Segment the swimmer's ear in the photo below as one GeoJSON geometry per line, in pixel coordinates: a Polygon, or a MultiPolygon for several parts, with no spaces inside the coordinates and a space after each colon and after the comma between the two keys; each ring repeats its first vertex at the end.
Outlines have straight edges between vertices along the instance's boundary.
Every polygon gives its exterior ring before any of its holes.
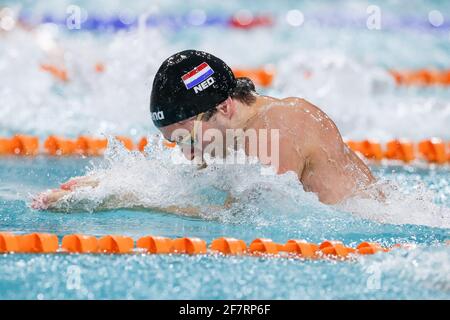
{"type": "Polygon", "coordinates": [[[229,119],[233,116],[236,110],[236,105],[232,98],[230,97],[229,96],[226,100],[217,106],[217,112],[221,113],[223,116],[229,119]]]}

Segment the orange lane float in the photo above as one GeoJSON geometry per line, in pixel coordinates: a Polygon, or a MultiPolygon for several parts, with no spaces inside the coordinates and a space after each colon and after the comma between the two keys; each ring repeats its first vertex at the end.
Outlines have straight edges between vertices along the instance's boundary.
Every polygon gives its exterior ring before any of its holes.
{"type": "Polygon", "coordinates": [[[247,247],[244,241],[239,239],[222,237],[223,238],[219,238],[212,241],[210,248],[213,251],[217,251],[224,254],[244,254],[246,251],[247,247]]]}
{"type": "Polygon", "coordinates": [[[386,252],[389,250],[380,246],[379,244],[371,242],[362,242],[357,246],[356,251],[358,254],[365,255],[369,255],[374,254],[378,252],[386,252]]]}
{"type": "Polygon", "coordinates": [[[70,155],[74,154],[77,149],[77,147],[75,141],[54,136],[50,136],[45,140],[44,145],[44,147],[50,156],[51,155],[70,155]]]}
{"type": "Polygon", "coordinates": [[[53,253],[57,251],[58,247],[58,239],[56,235],[44,233],[34,233],[28,234],[18,236],[19,248],[19,252],[26,253],[53,253]]]}
{"type": "Polygon", "coordinates": [[[148,142],[148,139],[144,137],[140,139],[137,145],[138,150],[142,152],[144,151],[146,146],[147,146],[148,142]]]}
{"type": "Polygon", "coordinates": [[[0,253],[11,252],[16,252],[20,251],[18,236],[15,235],[10,233],[3,232],[1,233],[0,234],[0,253]]]}
{"type": "Polygon", "coordinates": [[[41,70],[49,73],[54,77],[60,80],[61,81],[65,82],[69,81],[69,79],[67,71],[65,68],[60,67],[50,64],[41,64],[40,67],[41,70]]]}
{"type": "Polygon", "coordinates": [[[173,239],[173,245],[174,253],[200,254],[203,254],[207,252],[207,248],[206,243],[204,240],[197,238],[191,238],[187,237],[183,238],[173,239]]]}
{"type": "MultiPolygon", "coordinates": [[[[390,248],[386,248],[375,242],[361,242],[356,248],[348,247],[339,241],[324,241],[319,245],[302,240],[290,239],[283,245],[266,238],[258,238],[253,240],[248,247],[243,240],[227,237],[223,237],[212,240],[208,250],[207,243],[203,239],[192,237],[186,237],[173,239],[159,236],[145,236],[138,239],[135,246],[132,237],[117,235],[107,235],[98,239],[93,236],[78,234],[72,234],[64,236],[59,247],[57,235],[45,233],[35,233],[20,235],[7,232],[0,232],[0,253],[25,253],[29,254],[50,253],[109,254],[131,254],[135,253],[162,254],[187,254],[191,255],[213,253],[219,252],[225,255],[241,255],[279,257],[294,257],[315,259],[326,258],[342,260],[360,255],[371,255],[390,251],[397,248],[411,249],[415,248],[416,244],[396,244],[390,248]]],[[[450,244],[449,239],[442,243],[450,244]]]]}
{"type": "Polygon", "coordinates": [[[401,160],[407,163],[415,159],[414,147],[412,142],[405,140],[393,140],[388,142],[386,146],[387,148],[385,155],[386,158],[392,160],[401,160]]]}
{"type": "Polygon", "coordinates": [[[450,151],[447,156],[445,143],[441,139],[432,138],[434,139],[425,140],[421,141],[418,146],[420,154],[429,162],[437,163],[442,164],[446,163],[450,158],[450,151]]]}
{"type": "MultiPolygon", "coordinates": [[[[40,67],[41,70],[48,73],[54,77],[62,82],[67,82],[70,80],[68,74],[68,72],[65,67],[57,66],[53,64],[41,64],[40,67]]],[[[105,70],[105,66],[103,63],[99,62],[94,65],[93,70],[97,73],[103,73],[105,70]]]]}
{"type": "MultiPolygon", "coordinates": [[[[44,147],[49,155],[77,155],[75,154],[84,155],[95,156],[102,155],[106,149],[108,143],[107,139],[97,139],[84,136],[80,136],[77,140],[68,139],[54,136],[49,136],[44,143],[44,147]]],[[[116,139],[122,143],[128,150],[135,150],[134,142],[130,138],[122,136],[117,136],[116,139]]]]}
{"type": "Polygon", "coordinates": [[[99,239],[98,244],[100,252],[107,253],[117,253],[121,254],[133,252],[132,251],[134,244],[134,240],[130,237],[115,235],[107,235],[99,239]]]}
{"type": "Polygon", "coordinates": [[[79,150],[83,155],[94,156],[98,156],[103,154],[107,147],[108,142],[107,139],[94,138],[85,136],[81,136],[76,140],[77,150],[79,150]]]}
{"type": "Polygon", "coordinates": [[[116,136],[116,139],[122,143],[125,147],[127,149],[131,151],[132,150],[135,148],[134,143],[130,138],[122,136],[116,136]]]}
{"type": "Polygon", "coordinates": [[[375,141],[369,140],[365,140],[361,141],[348,141],[347,144],[351,150],[355,151],[360,152],[363,156],[369,159],[379,160],[378,161],[383,159],[383,152],[380,143],[375,141]]]}
{"type": "Polygon", "coordinates": [[[419,70],[411,70],[407,71],[391,70],[389,71],[392,76],[396,82],[397,85],[405,85],[409,86],[413,85],[420,86],[428,86],[435,85],[450,86],[450,70],[442,70],[422,69],[419,70]]]}
{"type": "Polygon", "coordinates": [[[14,147],[14,153],[20,155],[30,155],[32,156],[37,154],[38,153],[39,145],[39,140],[37,137],[24,135],[17,135],[12,138],[12,143],[14,147]]]}
{"type": "Polygon", "coordinates": [[[165,254],[174,252],[174,247],[173,240],[169,238],[164,237],[152,236],[147,236],[139,239],[136,244],[137,248],[145,249],[147,253],[158,254],[165,254]]]}
{"type": "Polygon", "coordinates": [[[61,247],[63,251],[74,253],[95,253],[99,251],[99,245],[98,240],[96,237],[84,235],[76,234],[71,235],[67,235],[63,237],[61,247]]]}
{"type": "Polygon", "coordinates": [[[441,139],[433,138],[424,140],[417,143],[402,139],[397,139],[389,141],[386,143],[384,152],[383,150],[378,142],[368,140],[358,141],[348,140],[347,144],[353,151],[358,152],[369,159],[380,160],[384,159],[393,160],[399,160],[408,163],[418,158],[431,163],[444,164],[450,161],[450,144],[447,148],[445,143],[441,139]]]}
{"type": "Polygon", "coordinates": [[[24,135],[16,135],[11,138],[0,138],[0,155],[12,155],[33,156],[38,154],[39,148],[39,140],[37,137],[24,135]]]}
{"type": "Polygon", "coordinates": [[[274,255],[279,253],[280,249],[284,248],[283,247],[282,245],[275,243],[270,239],[261,238],[257,238],[250,243],[249,250],[250,252],[256,254],[262,253],[265,254],[270,254],[274,255]]]}
{"type": "Polygon", "coordinates": [[[234,72],[235,77],[247,77],[251,79],[256,85],[259,85],[263,87],[269,87],[272,83],[274,79],[275,75],[275,73],[274,68],[270,66],[267,66],[262,68],[248,69],[233,69],[233,74],[234,72]]]}
{"type": "Polygon", "coordinates": [[[344,246],[341,241],[325,241],[320,244],[319,249],[324,255],[329,256],[334,256],[342,258],[346,258],[348,255],[356,252],[356,250],[352,248],[344,246]]]}
{"type": "Polygon", "coordinates": [[[284,246],[284,251],[289,253],[298,255],[304,258],[313,258],[317,257],[317,253],[319,249],[319,246],[315,244],[306,242],[307,241],[301,240],[296,240],[290,239],[292,240],[288,240],[284,246]]]}
{"type": "Polygon", "coordinates": [[[9,155],[14,154],[14,150],[11,139],[7,138],[0,138],[0,155],[9,155]]]}

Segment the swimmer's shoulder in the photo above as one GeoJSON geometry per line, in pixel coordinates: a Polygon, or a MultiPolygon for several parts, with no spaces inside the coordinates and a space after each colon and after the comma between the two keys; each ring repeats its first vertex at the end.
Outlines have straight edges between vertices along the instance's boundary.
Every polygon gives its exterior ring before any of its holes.
{"type": "Polygon", "coordinates": [[[295,134],[298,140],[304,147],[307,143],[313,145],[319,143],[319,139],[333,140],[332,138],[340,137],[338,130],[333,121],[318,107],[304,99],[296,97],[290,97],[282,99],[276,99],[276,101],[267,113],[268,122],[272,128],[280,128],[280,134],[295,134]]]}
{"type": "Polygon", "coordinates": [[[309,132],[314,132],[315,134],[308,139],[313,144],[326,142],[326,144],[335,145],[340,145],[342,138],[336,125],[332,119],[321,109],[305,99],[290,97],[282,100],[295,107],[291,109],[294,109],[302,110],[301,115],[295,119],[301,122],[304,129],[309,132]]]}
{"type": "Polygon", "coordinates": [[[265,97],[268,98],[265,107],[266,111],[272,113],[276,112],[285,111],[283,112],[290,111],[295,112],[303,109],[316,110],[321,110],[305,99],[297,97],[288,97],[280,99],[269,97],[265,97]]]}
{"type": "Polygon", "coordinates": [[[312,111],[318,111],[322,112],[322,110],[310,102],[303,98],[295,97],[286,97],[288,98],[281,99],[281,100],[285,106],[293,107],[299,109],[307,110],[312,111]]]}
{"type": "Polygon", "coordinates": [[[292,107],[292,112],[296,113],[300,113],[303,120],[307,122],[312,122],[313,124],[322,123],[325,121],[331,121],[327,114],[321,109],[312,103],[303,98],[293,97],[283,98],[282,100],[284,104],[288,107],[292,107]]]}
{"type": "Polygon", "coordinates": [[[281,99],[272,98],[265,108],[265,112],[268,117],[274,119],[282,118],[287,124],[291,121],[297,122],[300,121],[309,121],[313,119],[315,115],[323,116],[324,113],[317,107],[303,98],[293,97],[289,97],[281,99]]]}

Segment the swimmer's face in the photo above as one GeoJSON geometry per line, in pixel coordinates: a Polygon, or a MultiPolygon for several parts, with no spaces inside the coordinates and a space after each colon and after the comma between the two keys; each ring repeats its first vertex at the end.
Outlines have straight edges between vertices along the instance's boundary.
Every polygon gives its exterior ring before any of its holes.
{"type": "Polygon", "coordinates": [[[183,153],[187,159],[191,160],[197,155],[201,156],[204,150],[203,145],[203,135],[202,133],[206,126],[206,121],[203,121],[203,114],[198,115],[174,124],[159,128],[163,135],[165,139],[172,142],[176,142],[180,147],[183,153]]]}
{"type": "MultiPolygon", "coordinates": [[[[207,146],[215,142],[216,139],[210,137],[219,134],[225,138],[226,130],[229,126],[229,119],[235,108],[234,103],[230,97],[227,100],[217,106],[217,110],[212,117],[206,119],[205,115],[201,114],[174,124],[159,128],[165,139],[173,142],[177,142],[187,159],[192,160],[197,155],[202,155],[208,149],[207,146]]],[[[222,148],[225,148],[224,143],[222,148]]]]}

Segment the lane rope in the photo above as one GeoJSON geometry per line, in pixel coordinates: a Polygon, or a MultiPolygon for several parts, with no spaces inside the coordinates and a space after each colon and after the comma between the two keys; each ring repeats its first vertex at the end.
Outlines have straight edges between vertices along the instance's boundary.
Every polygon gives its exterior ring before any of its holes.
{"type": "MultiPolygon", "coordinates": [[[[396,160],[405,163],[410,163],[416,160],[426,161],[424,162],[444,165],[450,162],[450,143],[438,138],[432,138],[415,142],[404,139],[397,139],[391,140],[386,143],[381,143],[375,140],[345,140],[348,147],[363,157],[378,162],[385,160],[396,160]]],[[[108,145],[108,140],[105,138],[97,138],[82,135],[75,139],[71,139],[52,135],[47,137],[42,144],[38,137],[18,134],[10,138],[4,138],[0,137],[0,156],[14,155],[19,156],[34,156],[38,155],[59,156],[99,156],[103,155],[108,145]]],[[[123,136],[116,136],[116,139],[120,141],[128,150],[138,150],[143,152],[148,143],[147,137],[143,137],[136,144],[131,138],[123,136]]],[[[174,148],[177,144],[164,140],[163,145],[167,148],[174,148]]]]}
{"type": "Polygon", "coordinates": [[[0,232],[0,253],[23,253],[28,254],[61,253],[98,254],[134,254],[138,253],[155,254],[187,254],[192,255],[207,254],[263,256],[314,259],[329,258],[342,260],[360,255],[371,255],[390,251],[399,248],[415,248],[414,244],[397,244],[389,248],[382,247],[379,243],[363,241],[354,248],[347,246],[339,241],[324,241],[320,244],[311,243],[304,240],[290,239],[284,244],[277,243],[267,238],[255,238],[249,245],[244,240],[227,237],[222,237],[215,239],[208,245],[206,241],[197,237],[170,238],[158,236],[145,236],[140,238],[135,242],[131,237],[119,235],[106,235],[99,238],[90,235],[76,234],[65,235],[60,244],[55,234],[45,233],[15,234],[8,232],[0,232]]]}
{"type": "MultiPolygon", "coordinates": [[[[444,69],[443,70],[433,69],[403,70],[398,70],[392,69],[387,72],[393,79],[398,86],[418,86],[422,87],[439,86],[450,86],[450,70],[444,69]]],[[[236,77],[249,77],[256,85],[267,88],[272,85],[275,79],[276,73],[274,66],[269,64],[258,68],[233,68],[233,72],[236,77]]],[[[50,74],[56,79],[60,80],[61,82],[66,83],[70,80],[67,69],[65,67],[52,64],[41,64],[40,67],[41,70],[50,74]]],[[[106,68],[105,64],[101,62],[97,62],[92,68],[96,73],[101,73],[105,72],[106,68]]],[[[315,75],[310,71],[303,73],[303,77],[306,81],[315,75]]]]}
{"type": "MultiPolygon", "coordinates": [[[[202,10],[195,10],[188,13],[163,13],[159,14],[153,13],[148,15],[142,14],[129,14],[125,17],[119,14],[103,15],[93,12],[88,14],[80,23],[80,28],[71,28],[70,32],[80,32],[84,31],[97,33],[104,32],[116,32],[124,30],[129,31],[138,27],[157,28],[169,28],[175,31],[191,27],[198,28],[220,27],[241,30],[248,30],[263,27],[273,27],[285,25],[295,29],[304,25],[302,21],[297,20],[293,21],[289,16],[291,12],[298,15],[303,13],[296,9],[287,10],[283,14],[253,12],[245,9],[227,14],[210,12],[202,10]]],[[[422,32],[427,32],[439,35],[445,34],[450,28],[450,23],[444,22],[438,26],[422,15],[405,15],[397,16],[393,19],[387,18],[383,20],[383,30],[412,30],[422,32]]],[[[327,12],[316,12],[314,13],[307,13],[308,23],[316,26],[334,28],[367,28],[367,16],[363,15],[347,13],[338,15],[327,12]]],[[[66,27],[71,15],[56,15],[51,13],[37,14],[26,10],[18,13],[18,22],[27,27],[34,27],[40,24],[50,23],[66,27]]],[[[9,17],[16,18],[13,13],[9,17]]]]}

